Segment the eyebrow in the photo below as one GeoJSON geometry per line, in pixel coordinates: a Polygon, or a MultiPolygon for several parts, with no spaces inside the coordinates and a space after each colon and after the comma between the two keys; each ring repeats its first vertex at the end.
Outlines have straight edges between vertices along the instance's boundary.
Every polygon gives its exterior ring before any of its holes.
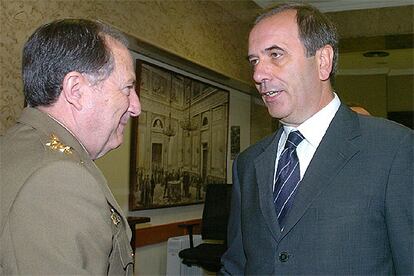
{"type": "Polygon", "coordinates": [[[131,77],[131,78],[126,81],[125,83],[133,85],[136,85],[136,79],[131,77]]]}
{"type": "Polygon", "coordinates": [[[265,49],[265,52],[268,52],[274,50],[279,50],[284,51],[284,49],[276,45],[272,45],[272,46],[265,49]]]}
{"type": "MultiPolygon", "coordinates": [[[[267,53],[271,51],[276,50],[285,51],[284,49],[276,45],[273,45],[269,47],[264,49],[264,52],[267,53]]],[[[247,58],[247,60],[249,60],[254,57],[257,57],[257,55],[255,55],[251,54],[253,55],[248,55],[247,58]]]]}

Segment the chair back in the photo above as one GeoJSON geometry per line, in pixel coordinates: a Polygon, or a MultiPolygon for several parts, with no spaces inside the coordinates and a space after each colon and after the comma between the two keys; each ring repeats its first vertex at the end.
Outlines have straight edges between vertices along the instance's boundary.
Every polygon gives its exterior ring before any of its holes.
{"type": "Polygon", "coordinates": [[[205,203],[203,211],[201,231],[202,239],[222,240],[226,241],[227,237],[227,227],[230,209],[230,205],[232,188],[232,184],[208,184],[206,188],[205,203]]]}

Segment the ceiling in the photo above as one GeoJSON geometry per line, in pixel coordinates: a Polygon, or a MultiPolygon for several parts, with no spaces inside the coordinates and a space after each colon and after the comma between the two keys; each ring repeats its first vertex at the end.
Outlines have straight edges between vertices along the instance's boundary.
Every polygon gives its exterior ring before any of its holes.
{"type": "MultiPolygon", "coordinates": [[[[331,12],[351,10],[367,9],[376,8],[389,7],[409,5],[413,5],[413,0],[306,0],[302,2],[308,3],[316,7],[323,12],[331,12]]],[[[263,8],[267,8],[268,7],[284,1],[276,0],[253,0],[257,5],[263,8]]]]}
{"type": "MultiPolygon", "coordinates": [[[[359,13],[361,23],[369,26],[365,28],[369,30],[377,28],[380,32],[384,30],[384,34],[374,34],[376,40],[382,40],[382,43],[365,43],[372,41],[372,37],[366,35],[356,34],[354,38],[352,34],[347,34],[353,39],[345,39],[340,41],[340,48],[339,67],[338,74],[375,74],[380,73],[391,74],[414,74],[413,24],[412,11],[408,14],[410,18],[406,21],[400,20],[398,11],[392,15],[387,11],[393,7],[398,7],[411,5],[411,10],[414,10],[414,0],[304,0],[302,1],[315,6],[323,12],[334,13],[336,18],[343,14],[347,14],[347,20],[355,21],[355,13],[359,13]],[[380,49],[389,53],[388,57],[374,57],[368,58],[363,56],[363,53],[370,51],[380,51],[380,49]],[[411,27],[407,28],[401,33],[392,32],[392,35],[385,35],[385,29],[392,23],[395,30],[401,31],[401,26],[411,25],[411,27]],[[388,9],[380,9],[382,11],[376,20],[369,21],[370,17],[376,17],[375,13],[369,13],[369,11],[365,14],[366,9],[390,8],[388,9]],[[403,45],[391,46],[392,42],[402,38],[405,42],[403,45]],[[391,22],[387,16],[392,16],[394,22],[391,22]],[[350,40],[352,40],[352,45],[348,45],[350,40]]],[[[268,7],[284,1],[280,0],[252,0],[253,5],[243,9],[236,9],[233,1],[218,1],[223,8],[229,2],[233,3],[228,10],[232,14],[248,24],[254,21],[254,18],[264,9],[268,7]]],[[[342,25],[347,25],[342,21],[342,25]]]]}
{"type": "Polygon", "coordinates": [[[398,49],[386,50],[390,55],[386,57],[373,57],[367,58],[362,55],[367,51],[362,51],[346,53],[340,53],[339,58],[339,67],[338,74],[382,74],[397,75],[414,74],[414,52],[412,48],[406,49],[398,49]]]}

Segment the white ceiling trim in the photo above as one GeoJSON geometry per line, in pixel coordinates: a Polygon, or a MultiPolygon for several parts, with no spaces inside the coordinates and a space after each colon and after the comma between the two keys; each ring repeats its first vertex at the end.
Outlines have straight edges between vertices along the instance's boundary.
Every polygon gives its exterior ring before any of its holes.
{"type": "MultiPolygon", "coordinates": [[[[312,5],[318,8],[323,12],[331,12],[351,10],[367,9],[389,7],[410,5],[414,5],[413,0],[309,0],[307,1],[302,1],[312,5]]],[[[285,1],[275,0],[253,0],[256,4],[263,8],[267,8],[268,7],[285,1]]]]}
{"type": "Polygon", "coordinates": [[[379,75],[384,74],[388,75],[390,71],[390,69],[386,68],[371,68],[369,69],[346,69],[338,70],[336,74],[337,75],[379,75]]]}
{"type": "Polygon", "coordinates": [[[336,74],[337,75],[343,75],[341,76],[350,75],[384,75],[384,74],[389,76],[406,75],[414,75],[414,70],[413,68],[403,69],[399,69],[379,68],[373,68],[369,69],[348,69],[338,70],[336,74]]]}
{"type": "Polygon", "coordinates": [[[407,69],[394,69],[390,70],[389,74],[388,74],[389,76],[404,75],[414,75],[414,68],[409,68],[407,69]]]}

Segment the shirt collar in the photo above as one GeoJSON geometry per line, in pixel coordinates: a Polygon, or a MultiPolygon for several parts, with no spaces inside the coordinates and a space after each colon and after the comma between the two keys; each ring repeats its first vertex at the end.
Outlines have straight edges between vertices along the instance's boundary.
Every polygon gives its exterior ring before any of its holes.
{"type": "Polygon", "coordinates": [[[312,146],[316,148],[319,144],[326,132],[341,103],[339,98],[335,92],[334,95],[334,99],[327,105],[304,122],[296,128],[289,126],[285,125],[284,130],[286,138],[290,132],[294,130],[299,130],[305,138],[312,146]]]}

